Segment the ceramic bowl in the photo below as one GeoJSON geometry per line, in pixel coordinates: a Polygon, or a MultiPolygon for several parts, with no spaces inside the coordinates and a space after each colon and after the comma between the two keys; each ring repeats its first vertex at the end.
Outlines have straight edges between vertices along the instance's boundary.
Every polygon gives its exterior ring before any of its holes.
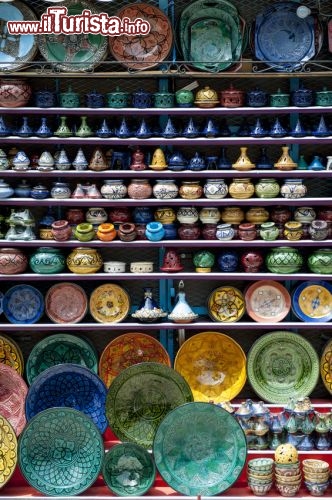
{"type": "Polygon", "coordinates": [[[266,473],[266,475],[258,475],[250,472],[249,471],[247,475],[248,479],[256,481],[256,480],[262,482],[264,481],[265,482],[271,481],[273,478],[273,474],[272,472],[269,474],[266,473]]]}
{"type": "Polygon", "coordinates": [[[271,481],[270,483],[264,484],[249,484],[249,486],[253,494],[257,496],[263,496],[267,494],[270,490],[272,486],[273,483],[271,481]]]}
{"type": "Polygon", "coordinates": [[[270,471],[274,464],[274,460],[271,458],[255,458],[248,461],[248,468],[253,469],[255,469],[255,473],[257,473],[257,471],[265,471],[270,472],[270,471]]]}
{"type": "Polygon", "coordinates": [[[309,472],[313,473],[318,472],[322,472],[329,471],[330,468],[329,463],[323,460],[315,459],[304,459],[302,462],[303,470],[309,472]]]}
{"type": "Polygon", "coordinates": [[[125,262],[117,261],[107,261],[105,262],[104,263],[104,272],[107,273],[121,273],[125,272],[126,264],[125,262]]]}
{"type": "Polygon", "coordinates": [[[133,273],[138,273],[136,274],[143,273],[152,273],[153,271],[153,262],[151,261],[139,261],[135,262],[132,262],[130,265],[130,271],[133,273]]]}
{"type": "Polygon", "coordinates": [[[302,476],[300,472],[299,474],[298,474],[294,476],[282,476],[278,474],[275,474],[275,480],[280,484],[292,484],[296,483],[301,482],[302,476]]]}
{"type": "Polygon", "coordinates": [[[299,490],[301,485],[301,483],[296,484],[292,485],[288,484],[282,484],[276,483],[275,485],[277,489],[282,496],[288,497],[295,496],[299,490]]]}
{"type": "Polygon", "coordinates": [[[318,482],[320,483],[328,481],[330,476],[330,472],[329,471],[321,473],[310,473],[305,471],[303,472],[305,480],[311,482],[318,482]]]}
{"type": "Polygon", "coordinates": [[[329,482],[317,483],[306,481],[304,483],[306,487],[313,496],[322,496],[326,491],[329,485],[329,482]]]}
{"type": "Polygon", "coordinates": [[[279,477],[285,478],[296,477],[300,472],[300,467],[290,468],[292,469],[281,468],[276,466],[275,469],[275,474],[281,476],[279,477]]]}

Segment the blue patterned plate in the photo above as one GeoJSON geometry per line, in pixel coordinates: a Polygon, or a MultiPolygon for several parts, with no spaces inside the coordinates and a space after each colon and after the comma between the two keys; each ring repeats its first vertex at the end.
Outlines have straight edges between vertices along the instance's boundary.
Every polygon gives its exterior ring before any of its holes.
{"type": "Polygon", "coordinates": [[[3,301],[3,310],[6,317],[11,323],[20,324],[30,324],[35,323],[40,319],[44,312],[44,300],[43,296],[39,290],[31,285],[20,284],[12,287],[5,293],[3,301]]]}
{"type": "Polygon", "coordinates": [[[308,322],[329,322],[332,318],[332,285],[325,281],[308,281],[300,284],[292,293],[292,308],[297,317],[303,321],[308,322]]]}
{"type": "Polygon", "coordinates": [[[103,441],[99,431],[90,418],[78,411],[71,408],[50,408],[39,413],[28,423],[20,437],[18,449],[19,465],[22,473],[29,484],[43,494],[62,497],[77,495],[91,486],[95,481],[100,473],[104,452],[103,441]]]}
{"type": "Polygon", "coordinates": [[[55,334],[44,338],[35,345],[29,354],[26,365],[26,374],[28,383],[31,384],[38,375],[49,367],[64,363],[73,363],[78,365],[85,366],[97,374],[98,368],[98,355],[90,342],[74,335],[66,334],[55,334]]]}
{"type": "Polygon", "coordinates": [[[211,403],[195,402],[179,406],[165,416],[157,430],[153,445],[153,453],[157,469],[166,482],[179,493],[190,496],[209,496],[220,494],[234,484],[246,463],[247,446],[245,434],[234,416],[224,409],[211,403]]]}
{"type": "Polygon", "coordinates": [[[156,468],[151,454],[144,448],[134,443],[121,443],[111,447],[111,448],[106,454],[103,462],[102,471],[103,477],[110,490],[119,496],[140,496],[147,492],[153,484],[156,476],[156,468]]]}
{"type": "Polygon", "coordinates": [[[28,421],[38,413],[48,408],[55,407],[71,407],[84,413],[90,417],[98,428],[101,433],[105,431],[107,426],[107,422],[105,412],[105,405],[107,390],[105,385],[99,377],[88,368],[69,363],[52,366],[42,372],[34,381],[30,387],[27,394],[25,406],[26,410],[26,416],[28,421]]]}

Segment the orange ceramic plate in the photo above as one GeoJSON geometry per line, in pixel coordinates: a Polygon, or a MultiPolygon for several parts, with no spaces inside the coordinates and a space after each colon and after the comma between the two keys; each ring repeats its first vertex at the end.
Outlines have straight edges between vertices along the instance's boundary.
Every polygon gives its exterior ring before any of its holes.
{"type": "Polygon", "coordinates": [[[185,379],[191,388],[195,401],[219,403],[232,400],[240,393],[246,381],[246,356],[240,345],[230,337],[222,333],[214,332],[203,332],[194,335],[183,343],[176,356],[174,364],[174,369],[180,373],[185,379]]]}
{"type": "Polygon", "coordinates": [[[249,316],[257,322],[278,322],[285,318],[289,312],[291,307],[291,298],[286,288],[278,282],[270,280],[261,280],[250,285],[245,294],[246,309],[249,316]]]}
{"type": "Polygon", "coordinates": [[[142,3],[134,3],[124,7],[116,14],[120,19],[127,18],[132,22],[138,19],[141,19],[148,22],[151,27],[150,31],[147,35],[127,36],[129,35],[109,36],[109,42],[110,50],[114,58],[122,64],[131,69],[143,70],[155,66],[167,57],[172,47],[173,39],[172,25],[168,17],[159,9],[153,5],[142,3]]]}
{"type": "Polygon", "coordinates": [[[170,358],[166,350],[159,341],[148,334],[134,332],[121,335],[110,342],[105,348],[100,357],[99,364],[99,375],[108,388],[116,376],[124,369],[132,365],[143,362],[157,362],[171,367],[170,358]]]}

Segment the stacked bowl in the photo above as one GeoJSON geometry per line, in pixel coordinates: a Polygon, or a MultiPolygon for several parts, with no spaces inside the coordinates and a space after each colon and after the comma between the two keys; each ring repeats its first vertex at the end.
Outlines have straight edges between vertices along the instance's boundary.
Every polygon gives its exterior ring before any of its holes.
{"type": "Polygon", "coordinates": [[[330,471],[329,463],[323,460],[315,459],[306,459],[302,461],[302,465],[304,480],[306,487],[313,496],[319,496],[323,495],[326,491],[329,485],[330,471]]]}
{"type": "Polygon", "coordinates": [[[277,447],[275,451],[275,485],[280,494],[287,497],[294,496],[297,494],[301,486],[302,479],[301,468],[296,448],[290,444],[284,444],[277,447]]]}
{"type": "Polygon", "coordinates": [[[255,458],[248,461],[247,468],[247,473],[248,485],[254,495],[263,496],[271,489],[273,483],[274,467],[274,460],[271,458],[255,458]]]}

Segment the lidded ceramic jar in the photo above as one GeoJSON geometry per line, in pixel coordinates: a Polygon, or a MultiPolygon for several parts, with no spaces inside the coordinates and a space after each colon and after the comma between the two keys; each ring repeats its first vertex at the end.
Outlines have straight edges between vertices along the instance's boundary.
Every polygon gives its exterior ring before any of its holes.
{"type": "Polygon", "coordinates": [[[80,107],[80,96],[77,92],[73,91],[71,85],[69,85],[67,91],[59,94],[59,103],[61,107],[68,108],[76,108],[80,107]]]}
{"type": "Polygon", "coordinates": [[[260,89],[256,88],[254,90],[248,91],[246,96],[247,98],[247,105],[250,107],[264,107],[267,105],[268,97],[266,92],[260,89]]]}
{"type": "Polygon", "coordinates": [[[63,220],[62,219],[54,221],[51,225],[51,229],[53,237],[54,240],[59,241],[65,241],[69,240],[72,235],[72,229],[67,220],[63,220]]]}
{"type": "Polygon", "coordinates": [[[324,87],[321,91],[316,91],[315,94],[315,105],[318,106],[323,106],[327,107],[328,106],[332,106],[332,91],[326,89],[328,88],[324,87]]]}
{"type": "Polygon", "coordinates": [[[12,107],[10,108],[25,106],[28,102],[31,96],[32,92],[31,86],[27,82],[25,79],[13,78],[0,78],[0,106],[3,107],[12,107]]]}
{"type": "Polygon", "coordinates": [[[11,197],[14,193],[14,189],[6,182],[2,179],[0,179],[0,199],[3,199],[11,197]]]}
{"type": "Polygon", "coordinates": [[[307,89],[302,86],[302,87],[292,92],[291,97],[293,107],[294,106],[301,107],[305,107],[312,106],[313,104],[314,98],[314,94],[312,90],[311,89],[307,89]]]}
{"type": "Polygon", "coordinates": [[[242,208],[233,206],[234,207],[226,207],[222,209],[221,214],[221,220],[226,223],[234,224],[238,225],[239,224],[244,220],[245,216],[243,211],[242,208]]]}
{"type": "Polygon", "coordinates": [[[179,189],[179,196],[184,199],[192,200],[197,199],[201,197],[203,193],[203,189],[201,185],[200,186],[200,181],[182,181],[181,185],[179,189]]]}
{"type": "Polygon", "coordinates": [[[320,248],[322,249],[317,249],[312,252],[309,256],[307,262],[309,268],[311,272],[321,274],[332,274],[332,248],[320,248]]]}
{"type": "Polygon", "coordinates": [[[181,223],[178,228],[177,233],[178,231],[178,235],[181,240],[198,240],[201,234],[201,230],[200,227],[198,223],[181,223]]]}
{"type": "Polygon", "coordinates": [[[223,91],[221,91],[220,98],[221,106],[229,108],[240,107],[244,105],[245,97],[245,93],[241,90],[237,89],[236,90],[232,84],[231,84],[229,88],[223,91]]]}
{"type": "Polygon", "coordinates": [[[129,93],[120,91],[119,87],[116,87],[116,90],[112,92],[106,94],[107,100],[107,106],[111,108],[119,108],[128,107],[130,99],[130,95],[129,93]]]}
{"type": "Polygon", "coordinates": [[[110,180],[105,179],[103,184],[101,187],[100,191],[103,198],[110,199],[121,199],[126,197],[127,193],[127,188],[123,180],[114,179],[110,179],[110,180]]]}
{"type": "Polygon", "coordinates": [[[66,267],[66,258],[63,253],[61,249],[50,247],[40,247],[32,253],[29,259],[29,265],[33,272],[40,274],[50,274],[61,273],[66,267]]]}
{"type": "Polygon", "coordinates": [[[310,236],[312,240],[317,241],[325,240],[328,236],[329,232],[328,222],[323,220],[314,220],[309,227],[308,231],[310,236]]]}
{"type": "Polygon", "coordinates": [[[192,107],[195,98],[193,92],[190,90],[185,89],[181,89],[177,91],[176,91],[175,95],[176,103],[178,107],[192,107]]]}
{"type": "Polygon", "coordinates": [[[70,271],[76,274],[93,274],[99,271],[103,265],[103,260],[100,254],[97,249],[88,247],[76,247],[71,251],[66,260],[67,266],[70,271]]]}
{"type": "Polygon", "coordinates": [[[146,227],[145,233],[148,240],[153,241],[159,241],[163,239],[165,234],[165,231],[162,224],[161,223],[156,221],[152,221],[147,224],[146,227]]]}
{"type": "Polygon", "coordinates": [[[93,108],[99,108],[103,107],[104,103],[104,97],[101,93],[94,89],[90,92],[86,94],[85,95],[85,101],[86,107],[93,108]]]}
{"type": "Polygon", "coordinates": [[[305,197],[307,193],[307,189],[303,182],[303,179],[285,179],[285,180],[280,189],[280,193],[282,197],[290,199],[296,199],[300,198],[305,197]]]}
{"type": "Polygon", "coordinates": [[[44,108],[48,108],[56,106],[56,97],[55,93],[49,90],[45,89],[43,90],[35,91],[34,94],[34,98],[36,107],[44,108]]]}
{"type": "Polygon", "coordinates": [[[203,192],[205,197],[209,199],[221,199],[226,197],[228,193],[228,187],[224,180],[225,179],[221,179],[217,178],[219,179],[207,179],[206,182],[203,187],[203,192]]]}
{"type": "Polygon", "coordinates": [[[151,197],[152,193],[152,187],[148,179],[132,179],[129,184],[127,190],[129,198],[134,199],[146,199],[151,197]]]}
{"type": "Polygon", "coordinates": [[[159,108],[169,108],[174,106],[174,94],[169,92],[155,92],[153,96],[154,103],[154,107],[159,108]]]}
{"type": "Polygon", "coordinates": [[[74,230],[74,235],[76,239],[82,242],[84,242],[91,241],[95,236],[95,232],[94,228],[92,224],[87,222],[82,222],[84,223],[77,224],[77,225],[74,230]]]}
{"type": "Polygon", "coordinates": [[[241,263],[243,268],[245,272],[252,273],[254,273],[259,272],[264,262],[264,258],[262,253],[260,251],[256,250],[250,250],[243,253],[240,258],[241,263]]]}
{"type": "Polygon", "coordinates": [[[297,207],[294,212],[294,220],[298,222],[305,223],[310,223],[314,220],[316,219],[316,213],[314,208],[312,207],[308,207],[304,206],[302,207],[297,207]]]}
{"type": "Polygon", "coordinates": [[[147,108],[151,107],[152,103],[152,94],[149,92],[142,89],[140,89],[132,93],[132,103],[133,107],[138,108],[147,108]]]}
{"type": "Polygon", "coordinates": [[[199,273],[207,272],[211,272],[213,266],[215,261],[215,257],[213,253],[209,251],[205,250],[201,250],[203,251],[196,252],[193,257],[193,263],[195,267],[196,272],[201,272],[199,273]]]}
{"type": "Polygon", "coordinates": [[[126,242],[134,241],[136,239],[137,235],[136,229],[134,224],[130,222],[124,222],[120,224],[118,229],[118,233],[117,233],[120,240],[126,242]]]}
{"type": "Polygon", "coordinates": [[[238,236],[241,240],[245,241],[249,241],[254,240],[257,238],[257,234],[256,225],[250,222],[247,222],[239,224],[238,229],[238,236]]]}
{"type": "Polygon", "coordinates": [[[111,223],[106,222],[101,224],[100,224],[97,229],[96,235],[99,240],[104,241],[111,241],[116,238],[117,232],[113,224],[111,223]]]}
{"type": "Polygon", "coordinates": [[[270,241],[276,240],[279,236],[279,231],[278,226],[274,223],[276,222],[265,222],[260,225],[260,227],[259,232],[260,236],[263,240],[270,241]]]}
{"type": "Polygon", "coordinates": [[[273,107],[285,107],[289,106],[290,97],[291,96],[287,93],[282,92],[280,88],[279,88],[276,93],[270,94],[270,106],[273,107]]]}
{"type": "Polygon", "coordinates": [[[204,207],[200,210],[199,215],[199,217],[200,221],[204,224],[215,224],[219,222],[220,220],[221,215],[219,209],[216,207],[204,207]]]}
{"type": "Polygon", "coordinates": [[[250,209],[246,211],[245,216],[246,221],[251,222],[257,224],[261,224],[268,221],[269,217],[269,212],[263,207],[251,207],[250,209]]]}
{"type": "Polygon", "coordinates": [[[205,86],[204,88],[197,91],[195,98],[195,103],[198,107],[203,108],[212,108],[218,105],[219,103],[217,92],[209,87],[210,86],[205,86]]]}
{"type": "Polygon", "coordinates": [[[198,221],[199,217],[197,209],[194,207],[185,206],[183,207],[179,207],[179,208],[176,213],[176,217],[178,221],[182,224],[192,224],[198,221]]]}
{"type": "Polygon", "coordinates": [[[213,224],[209,223],[205,224],[203,224],[201,231],[202,238],[206,240],[215,240],[217,239],[216,234],[217,227],[217,223],[213,224]]]}
{"type": "Polygon", "coordinates": [[[255,192],[255,188],[250,178],[234,178],[230,184],[229,187],[229,194],[232,198],[239,199],[247,199],[251,197],[252,197],[255,192]]]}
{"type": "Polygon", "coordinates": [[[66,199],[70,198],[71,194],[71,190],[69,186],[69,183],[65,182],[54,182],[51,189],[50,194],[52,198],[57,199],[66,199]]]}
{"type": "Polygon", "coordinates": [[[26,255],[20,249],[16,248],[0,248],[0,274],[10,275],[24,273],[27,268],[28,263],[28,259],[26,255]]]}
{"type": "Polygon", "coordinates": [[[179,190],[174,180],[170,179],[166,179],[162,180],[156,180],[156,182],[152,189],[154,197],[161,200],[166,199],[173,199],[177,197],[179,190]]]}
{"type": "Polygon", "coordinates": [[[280,191],[280,187],[276,179],[272,178],[261,178],[255,185],[255,192],[256,196],[260,198],[264,198],[268,199],[277,197],[278,196],[280,191]]]}
{"type": "Polygon", "coordinates": [[[233,239],[235,235],[235,231],[230,223],[223,223],[223,224],[219,224],[217,225],[216,236],[218,240],[224,241],[228,241],[233,239]]]}
{"type": "MultiPolygon", "coordinates": [[[[163,224],[170,224],[174,222],[176,220],[177,216],[173,208],[169,207],[159,207],[159,208],[155,210],[154,215],[155,220],[162,223],[163,224]]],[[[149,222],[151,221],[146,221],[149,222]]]]}

